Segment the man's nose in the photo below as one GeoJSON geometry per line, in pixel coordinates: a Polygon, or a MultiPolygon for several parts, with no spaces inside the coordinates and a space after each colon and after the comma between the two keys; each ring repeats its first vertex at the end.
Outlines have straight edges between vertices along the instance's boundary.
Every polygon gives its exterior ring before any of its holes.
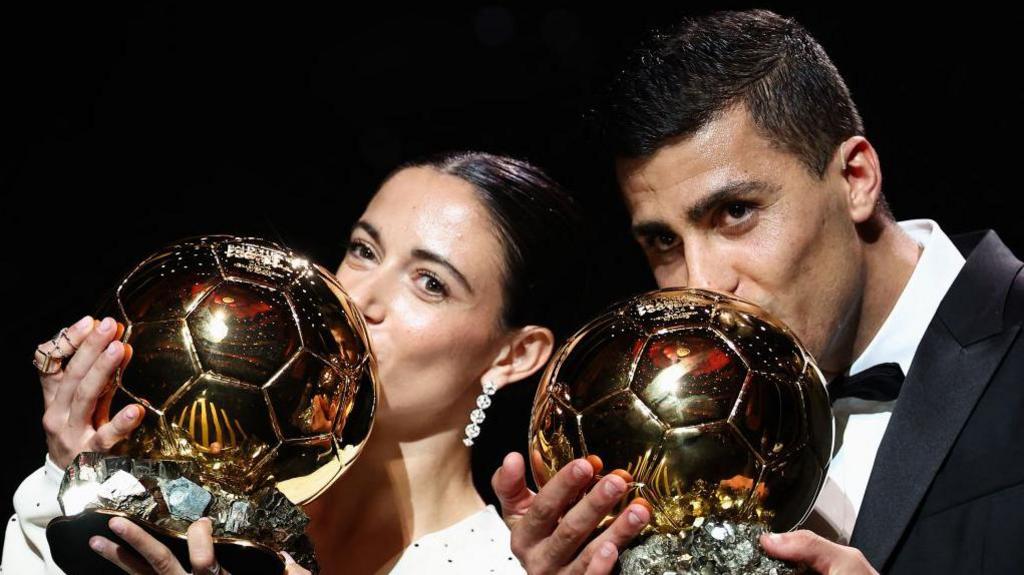
{"type": "Polygon", "coordinates": [[[737,275],[733,271],[733,267],[728,259],[722,257],[711,248],[698,246],[687,249],[685,260],[686,264],[687,287],[711,290],[728,293],[734,293],[737,288],[737,275]]]}

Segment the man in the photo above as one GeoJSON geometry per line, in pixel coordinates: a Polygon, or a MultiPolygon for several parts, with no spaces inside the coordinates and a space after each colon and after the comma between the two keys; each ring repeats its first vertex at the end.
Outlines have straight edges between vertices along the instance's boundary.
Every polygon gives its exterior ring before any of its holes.
{"type": "MultiPolygon", "coordinates": [[[[804,563],[821,573],[926,573],[1019,572],[1024,560],[1024,442],[1013,424],[1024,414],[1024,339],[1018,337],[1024,313],[1022,265],[991,231],[950,240],[934,221],[895,222],[883,200],[881,167],[844,82],[821,47],[799,24],[765,11],[723,13],[686,21],[675,33],[654,37],[614,84],[604,125],[617,155],[617,173],[637,240],[642,244],[659,286],[691,286],[731,292],[762,305],[789,325],[818,360],[833,393],[837,448],[825,483],[806,530],[762,538],[762,544],[772,556],[804,563]]],[[[620,551],[650,517],[640,505],[631,505],[607,531],[587,543],[596,523],[625,491],[623,480],[609,474],[573,506],[599,469],[583,459],[569,464],[535,496],[525,488],[523,460],[510,455],[493,480],[513,529],[513,550],[531,573],[608,573],[620,551]]]]}

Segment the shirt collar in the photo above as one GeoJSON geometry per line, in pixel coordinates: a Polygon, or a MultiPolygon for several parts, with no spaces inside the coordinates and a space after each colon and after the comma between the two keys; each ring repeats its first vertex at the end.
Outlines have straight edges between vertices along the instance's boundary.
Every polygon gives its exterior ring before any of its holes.
{"type": "Polygon", "coordinates": [[[911,277],[882,326],[850,368],[849,373],[854,374],[881,363],[896,362],[906,374],[927,328],[946,293],[965,264],[965,259],[949,238],[933,220],[919,219],[899,222],[898,226],[921,246],[922,251],[911,277]]]}

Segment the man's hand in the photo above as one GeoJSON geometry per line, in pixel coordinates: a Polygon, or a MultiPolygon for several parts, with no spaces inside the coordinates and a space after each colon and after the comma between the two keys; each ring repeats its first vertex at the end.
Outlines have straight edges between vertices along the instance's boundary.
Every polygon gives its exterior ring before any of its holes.
{"type": "Polygon", "coordinates": [[[831,542],[806,529],[789,533],[761,535],[761,543],[767,554],[774,558],[804,564],[816,572],[825,575],[877,575],[877,571],[870,565],[860,550],[831,542]]]}

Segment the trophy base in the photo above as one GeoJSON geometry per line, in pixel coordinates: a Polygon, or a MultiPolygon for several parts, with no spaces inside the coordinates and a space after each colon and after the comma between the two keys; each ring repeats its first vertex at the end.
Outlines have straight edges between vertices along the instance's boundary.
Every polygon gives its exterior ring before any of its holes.
{"type": "MultiPolygon", "coordinates": [[[[123,517],[137,524],[169,548],[185,569],[190,572],[187,540],[181,535],[176,535],[157,526],[117,511],[101,509],[91,509],[75,515],[57,517],[48,524],[46,534],[52,556],[56,564],[68,575],[123,575],[123,570],[92,550],[88,543],[91,536],[98,535],[125,546],[124,541],[109,529],[108,522],[112,517],[123,517]]],[[[219,564],[230,573],[260,575],[281,575],[285,569],[283,558],[269,547],[246,540],[214,537],[215,553],[219,564]]]]}
{"type": "Polygon", "coordinates": [[[771,558],[764,554],[759,543],[759,536],[769,529],[762,523],[726,521],[706,521],[698,527],[676,534],[653,534],[640,539],[639,543],[623,552],[620,558],[620,575],[796,575],[807,572],[804,567],[771,558]]]}

